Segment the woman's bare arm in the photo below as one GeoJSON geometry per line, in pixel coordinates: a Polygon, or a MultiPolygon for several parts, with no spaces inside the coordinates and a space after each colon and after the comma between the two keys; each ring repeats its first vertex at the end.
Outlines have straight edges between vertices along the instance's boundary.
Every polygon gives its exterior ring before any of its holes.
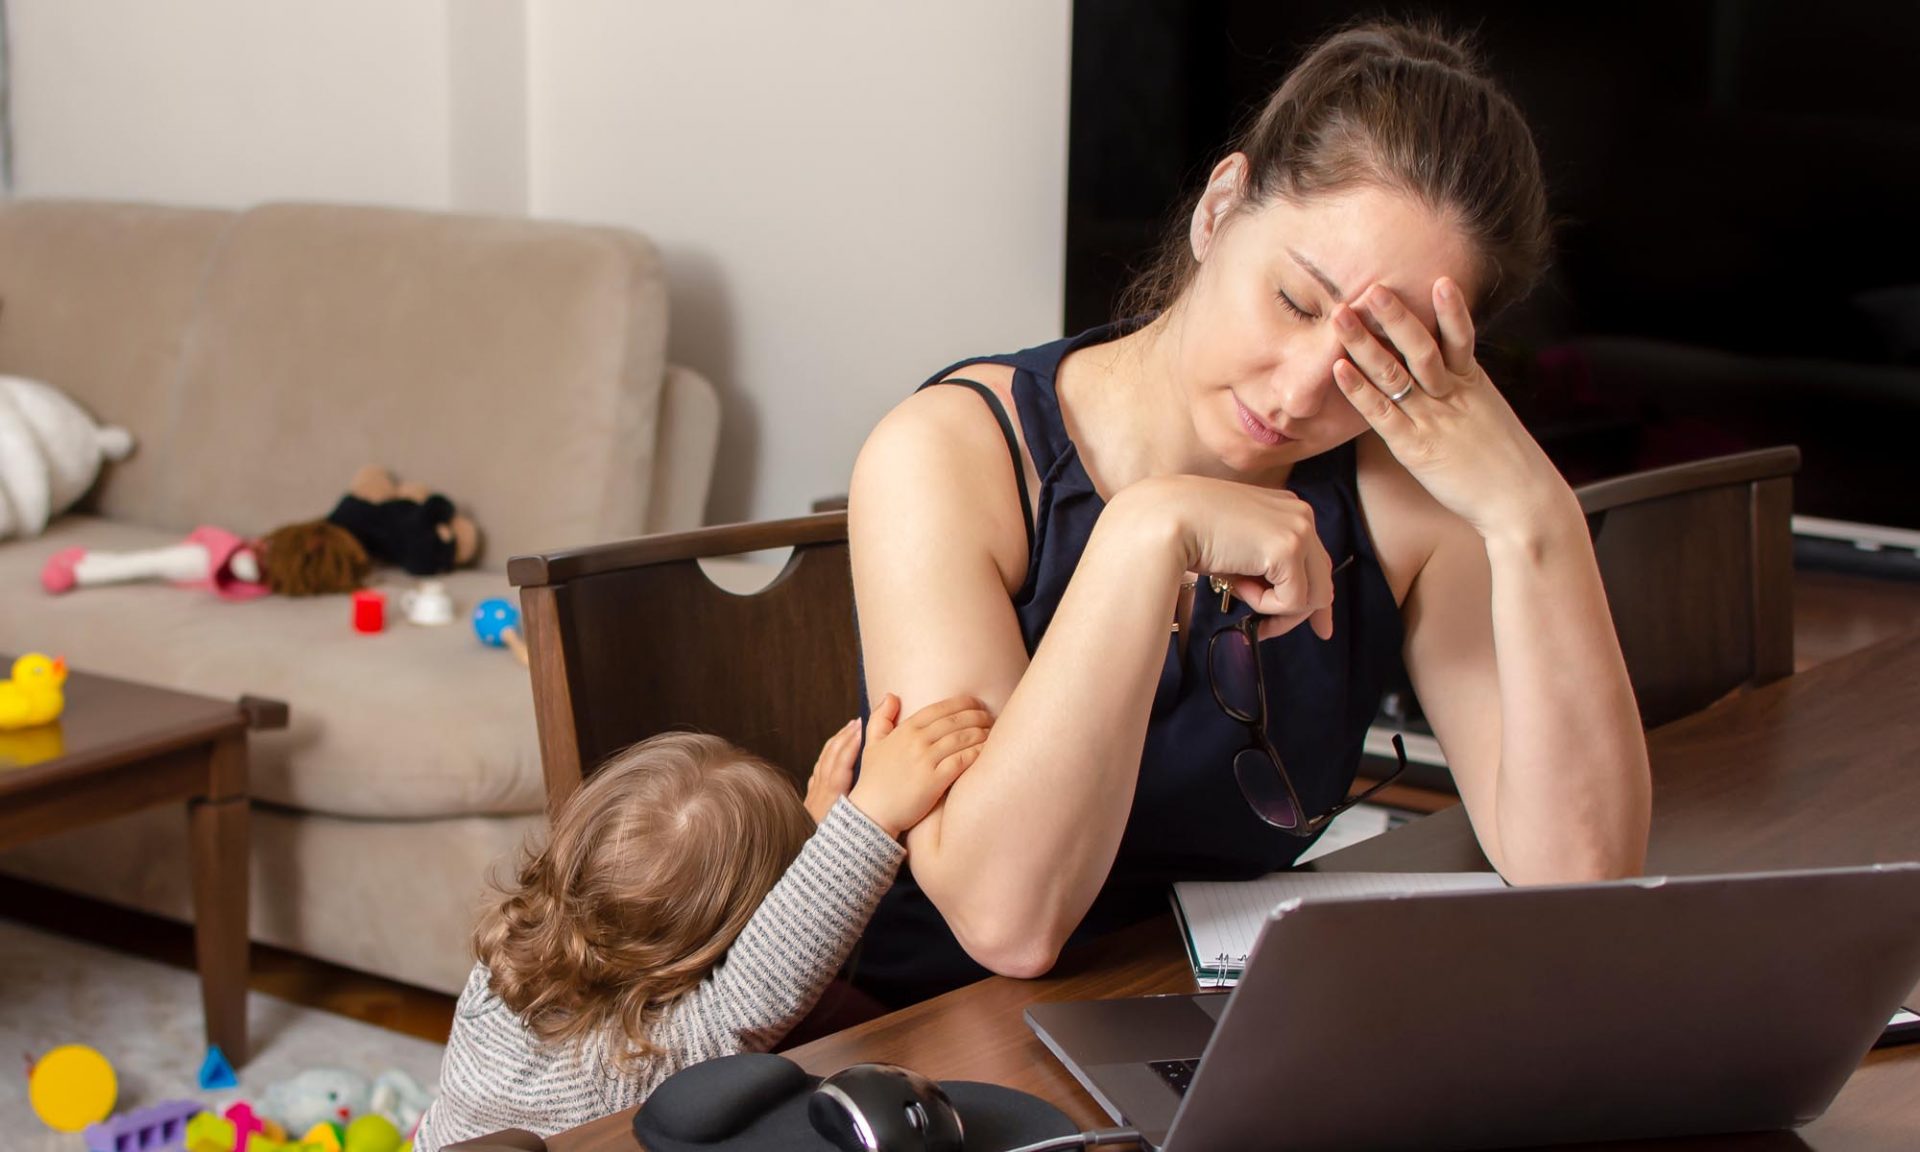
{"type": "Polygon", "coordinates": [[[980,758],[908,840],[913,873],[972,958],[999,973],[1030,977],[1048,970],[1105,881],[1125,826],[1182,565],[1175,544],[1146,517],[1130,515],[1128,493],[1118,495],[1102,516],[1042,644],[1029,663],[1009,592],[1025,568],[1026,540],[1013,473],[1000,432],[979,399],[958,389],[932,389],[915,395],[882,422],[861,452],[850,491],[850,540],[867,680],[898,692],[907,710],[956,693],[978,697],[999,715],[980,758]]]}
{"type": "Polygon", "coordinates": [[[1443,748],[1484,852],[1507,879],[1515,883],[1579,881],[1637,874],[1643,867],[1649,822],[1650,786],[1644,737],[1585,527],[1569,492],[1565,509],[1526,536],[1484,541],[1463,522],[1446,534],[1419,575],[1407,600],[1407,662],[1416,692],[1443,748]]]}

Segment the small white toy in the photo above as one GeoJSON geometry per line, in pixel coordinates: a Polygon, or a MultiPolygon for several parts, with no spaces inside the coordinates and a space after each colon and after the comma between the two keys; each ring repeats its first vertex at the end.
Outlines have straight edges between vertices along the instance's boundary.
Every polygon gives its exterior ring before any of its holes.
{"type": "Polygon", "coordinates": [[[0,375],[0,538],[38,536],[52,519],[74,505],[92,487],[104,461],[124,459],[133,449],[132,436],[122,428],[99,425],[84,409],[51,385],[19,377],[0,375]]]}
{"type": "Polygon", "coordinates": [[[393,1122],[401,1133],[411,1132],[433,1097],[425,1091],[405,1072],[393,1068],[372,1078],[340,1068],[312,1068],[267,1088],[261,1102],[262,1114],[273,1118],[290,1132],[304,1132],[320,1122],[346,1124],[363,1115],[377,1114],[393,1122]]]}

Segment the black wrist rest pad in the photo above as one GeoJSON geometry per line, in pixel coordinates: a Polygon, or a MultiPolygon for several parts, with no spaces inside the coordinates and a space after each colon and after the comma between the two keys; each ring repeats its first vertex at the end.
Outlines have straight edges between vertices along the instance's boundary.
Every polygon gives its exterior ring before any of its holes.
{"type": "MultiPolygon", "coordinates": [[[[807,1114],[808,1100],[820,1080],[781,1055],[750,1053],[718,1058],[688,1067],[660,1084],[636,1114],[633,1125],[636,1138],[650,1152],[718,1152],[722,1149],[761,1152],[835,1152],[834,1146],[814,1131],[807,1114]]],[[[945,1081],[940,1083],[962,1116],[965,1152],[999,1152],[1048,1138],[1075,1134],[1079,1129],[1059,1110],[1030,1094],[997,1085],[964,1081],[945,1081]]]]}

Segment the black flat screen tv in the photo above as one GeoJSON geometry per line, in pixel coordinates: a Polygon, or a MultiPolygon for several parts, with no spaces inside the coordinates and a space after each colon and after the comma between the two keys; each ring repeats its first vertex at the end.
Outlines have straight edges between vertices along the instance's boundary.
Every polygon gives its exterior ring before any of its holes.
{"type": "Polygon", "coordinates": [[[1113,318],[1119,292],[1244,122],[1312,42],[1350,20],[1371,15],[1424,16],[1475,34],[1483,59],[1533,124],[1558,225],[1554,267],[1536,295],[1483,332],[1483,362],[1561,467],[1574,482],[1747,447],[1796,442],[1804,452],[1796,513],[1903,529],[1920,528],[1920,3],[1809,4],[1710,0],[1591,4],[1441,2],[1418,7],[1288,0],[1076,0],[1073,16],[1065,318],[1070,332],[1113,318]]]}

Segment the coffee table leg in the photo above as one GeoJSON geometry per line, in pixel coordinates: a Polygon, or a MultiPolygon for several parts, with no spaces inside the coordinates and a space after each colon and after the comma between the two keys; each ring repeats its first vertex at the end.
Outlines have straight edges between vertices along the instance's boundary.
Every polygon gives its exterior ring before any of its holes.
{"type": "MultiPolygon", "coordinates": [[[[249,875],[249,802],[244,795],[218,799],[197,799],[189,803],[191,855],[197,953],[208,1042],[217,1043],[236,1068],[248,1059],[246,1000],[249,970],[248,899],[249,875]]],[[[236,754],[229,741],[209,750],[214,758],[236,754]]],[[[245,749],[243,736],[236,753],[244,759],[245,749]]]]}

